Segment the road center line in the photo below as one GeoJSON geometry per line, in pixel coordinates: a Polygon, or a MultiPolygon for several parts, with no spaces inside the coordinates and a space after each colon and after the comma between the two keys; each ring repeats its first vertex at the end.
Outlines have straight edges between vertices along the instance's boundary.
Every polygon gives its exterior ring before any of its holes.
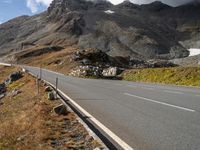
{"type": "Polygon", "coordinates": [[[188,108],[187,108],[174,105],[163,102],[158,101],[143,97],[142,97],[135,95],[127,93],[124,93],[124,95],[125,95],[137,98],[152,102],[160,104],[167,106],[173,107],[176,108],[187,111],[194,112],[196,111],[188,108]]]}
{"type": "Polygon", "coordinates": [[[121,86],[123,85],[119,83],[115,83],[115,85],[120,86],[121,86]]]}
{"type": "Polygon", "coordinates": [[[184,94],[184,93],[177,91],[164,90],[164,92],[168,93],[179,94],[184,94]]]}
{"type": "Polygon", "coordinates": [[[128,85],[126,86],[137,88],[137,86],[133,85],[128,85]]]}
{"type": "Polygon", "coordinates": [[[146,87],[141,87],[142,89],[149,90],[156,90],[154,88],[146,87]]]}

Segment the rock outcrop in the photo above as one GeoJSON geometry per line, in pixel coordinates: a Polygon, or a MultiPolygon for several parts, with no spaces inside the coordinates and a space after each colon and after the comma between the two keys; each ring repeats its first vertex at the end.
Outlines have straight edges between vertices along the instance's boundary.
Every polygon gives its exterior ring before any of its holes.
{"type": "Polygon", "coordinates": [[[0,55],[12,52],[20,51],[36,45],[43,45],[62,46],[77,45],[81,49],[91,48],[98,49],[113,57],[129,57],[148,59],[168,59],[185,57],[189,55],[188,48],[193,47],[200,48],[200,26],[200,4],[189,4],[177,7],[174,8],[160,2],[156,2],[144,5],[136,5],[126,1],[118,5],[113,5],[109,2],[103,0],[97,1],[73,0],[54,0],[46,12],[33,16],[24,16],[16,18],[0,25],[0,55]]]}

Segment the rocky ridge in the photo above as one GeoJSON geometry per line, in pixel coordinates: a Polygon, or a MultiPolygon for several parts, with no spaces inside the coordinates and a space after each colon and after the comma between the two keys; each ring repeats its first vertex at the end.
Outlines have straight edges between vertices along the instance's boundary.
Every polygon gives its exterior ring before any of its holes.
{"type": "Polygon", "coordinates": [[[126,1],[118,5],[113,5],[109,2],[101,0],[99,1],[71,0],[54,0],[46,12],[33,16],[24,16],[16,18],[0,25],[0,53],[1,55],[26,49],[36,45],[46,45],[68,47],[66,46],[77,45],[80,49],[93,48],[98,49],[112,57],[120,56],[121,57],[131,57],[145,60],[154,58],[161,59],[169,59],[187,57],[190,53],[186,50],[192,46],[197,48],[200,47],[199,40],[200,26],[199,28],[200,20],[200,4],[189,4],[181,6],[175,8],[159,2],[143,5],[137,5],[126,1]],[[106,13],[111,11],[113,13],[106,13]]]}

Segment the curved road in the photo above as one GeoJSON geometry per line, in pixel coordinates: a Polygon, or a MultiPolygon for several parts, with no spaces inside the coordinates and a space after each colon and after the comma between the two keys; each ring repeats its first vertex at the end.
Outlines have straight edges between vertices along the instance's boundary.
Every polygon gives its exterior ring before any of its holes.
{"type": "MultiPolygon", "coordinates": [[[[64,92],[83,108],[118,136],[135,150],[195,150],[200,149],[200,88],[190,88],[173,86],[150,84],[137,83],[122,81],[105,80],[85,79],[75,78],[66,76],[46,70],[42,70],[42,78],[55,85],[55,80],[58,76],[58,88],[64,92]]],[[[39,69],[25,66],[25,68],[35,75],[39,75],[39,69]]]]}

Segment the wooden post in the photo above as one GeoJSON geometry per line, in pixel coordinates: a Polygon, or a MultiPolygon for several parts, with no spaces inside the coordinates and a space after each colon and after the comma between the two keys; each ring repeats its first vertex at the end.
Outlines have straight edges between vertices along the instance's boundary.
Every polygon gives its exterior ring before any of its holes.
{"type": "Polygon", "coordinates": [[[39,95],[39,81],[38,74],[36,79],[37,89],[37,95],[39,95]]]}
{"type": "Polygon", "coordinates": [[[58,93],[58,77],[56,77],[56,100],[58,96],[57,97],[58,93]]]}
{"type": "Polygon", "coordinates": [[[42,80],[42,69],[40,65],[40,80],[42,80]]]}

